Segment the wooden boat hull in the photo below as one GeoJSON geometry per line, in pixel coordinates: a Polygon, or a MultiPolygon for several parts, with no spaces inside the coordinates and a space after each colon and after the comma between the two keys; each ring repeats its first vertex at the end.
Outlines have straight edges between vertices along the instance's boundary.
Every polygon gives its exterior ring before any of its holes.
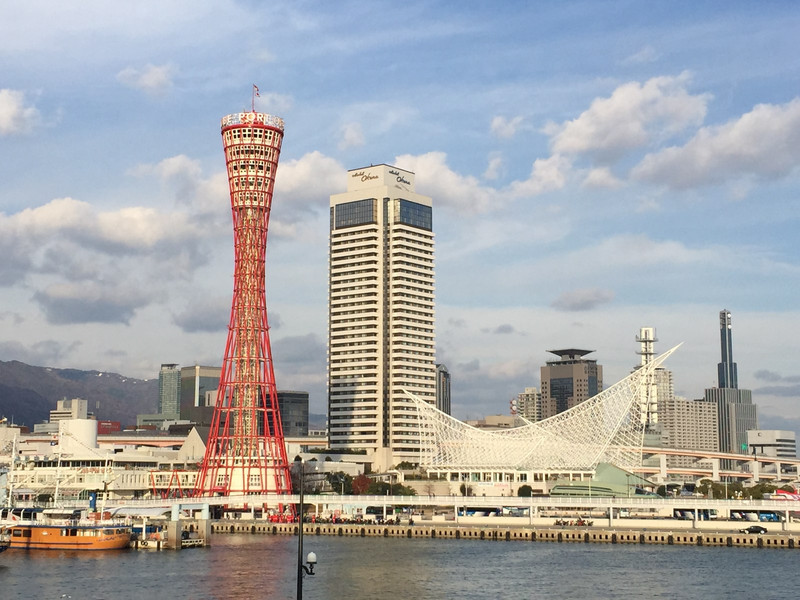
{"type": "Polygon", "coordinates": [[[111,526],[70,526],[34,525],[13,525],[9,527],[11,535],[11,549],[41,550],[114,550],[128,548],[131,536],[131,531],[129,527],[111,526]]]}

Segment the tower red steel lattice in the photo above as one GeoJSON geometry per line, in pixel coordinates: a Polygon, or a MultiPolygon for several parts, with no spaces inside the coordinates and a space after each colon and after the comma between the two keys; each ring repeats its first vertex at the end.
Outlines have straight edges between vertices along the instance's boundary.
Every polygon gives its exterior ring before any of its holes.
{"type": "Polygon", "coordinates": [[[233,222],[235,259],[232,309],[217,398],[205,453],[195,487],[195,495],[283,493],[291,493],[291,479],[285,448],[271,353],[265,293],[265,261],[268,226],[274,183],[283,135],[283,119],[270,115],[252,111],[228,115],[221,120],[221,128],[228,175],[233,222]]]}

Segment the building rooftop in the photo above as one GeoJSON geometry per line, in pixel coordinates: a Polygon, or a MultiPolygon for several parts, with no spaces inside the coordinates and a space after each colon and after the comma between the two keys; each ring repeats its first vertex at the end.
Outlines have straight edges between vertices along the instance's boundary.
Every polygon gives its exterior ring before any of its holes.
{"type": "Polygon", "coordinates": [[[553,354],[559,356],[563,360],[569,359],[574,360],[578,359],[590,353],[595,352],[594,350],[577,349],[573,348],[564,349],[548,350],[546,351],[553,354]]]}

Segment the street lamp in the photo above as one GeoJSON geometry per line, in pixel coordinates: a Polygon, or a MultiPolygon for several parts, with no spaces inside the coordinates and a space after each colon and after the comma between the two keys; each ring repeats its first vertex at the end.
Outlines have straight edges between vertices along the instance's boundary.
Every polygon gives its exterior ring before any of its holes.
{"type": "Polygon", "coordinates": [[[302,600],[304,574],[314,575],[314,567],[318,561],[315,552],[309,552],[306,560],[307,566],[303,564],[303,531],[304,521],[303,517],[304,509],[304,463],[301,459],[298,464],[300,469],[299,478],[299,514],[297,572],[297,581],[296,596],[297,600],[302,600]]]}

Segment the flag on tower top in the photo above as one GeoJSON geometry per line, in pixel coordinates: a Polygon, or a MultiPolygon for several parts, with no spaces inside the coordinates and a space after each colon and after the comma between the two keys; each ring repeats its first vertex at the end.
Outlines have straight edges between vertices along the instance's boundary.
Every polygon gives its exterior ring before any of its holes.
{"type": "Polygon", "coordinates": [[[260,96],[259,89],[257,85],[253,84],[254,92],[255,96],[261,97],[260,96]]]}

